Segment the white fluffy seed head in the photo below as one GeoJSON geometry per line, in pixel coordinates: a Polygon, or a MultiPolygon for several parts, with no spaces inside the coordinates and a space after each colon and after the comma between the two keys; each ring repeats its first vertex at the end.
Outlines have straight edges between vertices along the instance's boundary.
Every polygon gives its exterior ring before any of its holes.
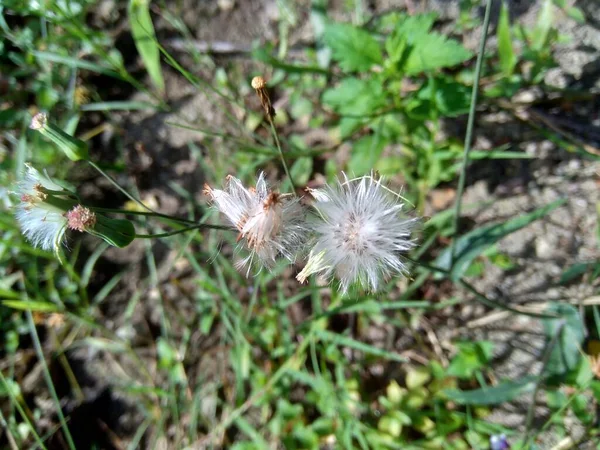
{"type": "Polygon", "coordinates": [[[307,228],[305,222],[305,211],[297,198],[272,191],[269,187],[265,179],[264,173],[260,173],[255,188],[245,188],[240,180],[232,176],[228,176],[226,185],[223,190],[212,189],[209,185],[205,185],[205,192],[211,199],[216,208],[223,214],[239,232],[238,241],[243,240],[245,246],[249,251],[249,255],[237,264],[241,267],[247,267],[247,275],[255,261],[261,266],[271,268],[280,257],[286,258],[290,263],[294,261],[298,252],[306,240],[307,228]]]}
{"type": "Polygon", "coordinates": [[[311,191],[315,200],[314,207],[318,214],[319,219],[313,227],[317,239],[310,253],[308,261],[303,271],[296,277],[303,283],[309,275],[320,272],[327,278],[337,277],[341,284],[341,289],[344,294],[352,283],[357,282],[366,290],[377,291],[383,279],[395,274],[404,274],[407,270],[401,255],[414,247],[416,242],[410,237],[419,219],[407,217],[403,212],[404,204],[399,196],[388,189],[372,176],[364,176],[350,181],[345,177],[339,181],[336,186],[311,191]]]}
{"type": "Polygon", "coordinates": [[[63,241],[68,222],[65,215],[66,211],[59,206],[48,202],[48,191],[57,192],[66,192],[62,187],[54,182],[46,175],[42,175],[34,168],[27,164],[24,179],[17,184],[17,193],[21,199],[16,209],[16,218],[25,237],[36,247],[57,252],[63,241]]]}

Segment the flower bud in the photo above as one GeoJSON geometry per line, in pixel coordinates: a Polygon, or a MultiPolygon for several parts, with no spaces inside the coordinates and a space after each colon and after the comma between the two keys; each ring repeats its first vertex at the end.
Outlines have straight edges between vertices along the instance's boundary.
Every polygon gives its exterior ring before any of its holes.
{"type": "Polygon", "coordinates": [[[44,113],[38,113],[31,119],[30,128],[39,132],[53,142],[65,153],[67,157],[73,161],[84,160],[88,160],[88,145],[87,143],[68,134],[53,124],[48,121],[48,116],[44,113]]]}

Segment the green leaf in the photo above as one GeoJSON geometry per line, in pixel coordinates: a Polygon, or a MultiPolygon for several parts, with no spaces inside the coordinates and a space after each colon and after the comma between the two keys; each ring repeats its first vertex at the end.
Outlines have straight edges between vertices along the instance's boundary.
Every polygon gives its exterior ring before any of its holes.
{"type": "Polygon", "coordinates": [[[307,183],[309,179],[312,174],[313,162],[313,157],[299,157],[294,163],[290,169],[290,174],[296,186],[303,186],[307,183]]]}
{"type": "Polygon", "coordinates": [[[471,231],[459,238],[456,243],[455,250],[455,264],[451,268],[451,247],[446,248],[436,259],[436,266],[447,270],[451,270],[450,278],[455,281],[461,278],[466,270],[474,259],[480,255],[487,249],[504,237],[518,230],[543,217],[566,202],[566,199],[560,199],[528,214],[525,214],[500,224],[493,224],[484,226],[471,231]]]}
{"type": "Polygon", "coordinates": [[[386,51],[390,60],[395,64],[399,63],[404,55],[405,50],[407,50],[407,39],[412,36],[420,36],[428,33],[431,29],[436,19],[436,13],[430,13],[426,14],[420,14],[412,16],[400,16],[396,24],[394,32],[387,38],[385,45],[386,51]]]}
{"type": "Polygon", "coordinates": [[[509,9],[506,1],[503,0],[497,29],[498,49],[500,64],[500,66],[504,75],[508,76],[512,75],[517,62],[517,58],[512,45],[510,26],[509,9]]]}
{"type": "Polygon", "coordinates": [[[2,303],[6,307],[24,311],[45,312],[58,312],[59,310],[58,306],[52,303],[36,301],[7,300],[3,300],[2,303]]]}
{"type": "Polygon", "coordinates": [[[149,0],[129,0],[128,17],[135,45],[139,53],[153,83],[161,93],[164,92],[164,82],[160,65],[160,52],[157,44],[155,31],[149,11],[149,0]]]}
{"type": "Polygon", "coordinates": [[[594,261],[592,262],[586,262],[576,263],[570,266],[564,270],[559,281],[559,284],[566,284],[580,277],[591,271],[593,279],[597,278],[600,273],[600,261],[594,261]]]}
{"type": "Polygon", "coordinates": [[[390,58],[396,65],[399,70],[403,71],[408,75],[413,75],[446,67],[451,67],[461,63],[472,57],[472,53],[467,50],[458,42],[450,39],[438,33],[430,31],[436,16],[430,15],[417,15],[407,17],[399,22],[395,31],[386,43],[386,49],[390,58]]]}
{"type": "Polygon", "coordinates": [[[583,12],[580,8],[576,7],[569,7],[566,11],[568,16],[575,20],[576,22],[580,24],[584,24],[585,22],[585,16],[583,12]]]}
{"type": "Polygon", "coordinates": [[[469,391],[464,391],[456,389],[445,390],[444,393],[448,399],[460,404],[467,405],[494,405],[504,403],[510,401],[519,395],[524,393],[533,391],[537,377],[533,376],[528,376],[518,380],[505,382],[493,387],[486,387],[469,391]]]}
{"type": "Polygon", "coordinates": [[[332,51],[332,57],[339,62],[341,69],[348,72],[357,71],[367,71],[374,65],[382,64],[383,60],[379,43],[371,34],[363,29],[348,24],[336,23],[331,23],[326,28],[323,37],[325,42],[332,51]]]}
{"type": "Polygon", "coordinates": [[[447,374],[451,376],[455,376],[459,378],[472,378],[476,371],[480,370],[486,366],[491,359],[493,348],[493,343],[486,341],[478,342],[461,342],[457,344],[458,350],[457,354],[452,360],[448,368],[447,374]]]}
{"type": "Polygon", "coordinates": [[[471,58],[472,54],[459,43],[453,40],[449,40],[444,36],[437,33],[430,33],[422,36],[422,38],[413,45],[404,66],[404,70],[407,75],[415,75],[420,73],[442,68],[455,66],[471,58]]]}
{"type": "Polygon", "coordinates": [[[339,346],[349,347],[362,352],[387,359],[400,362],[406,362],[406,358],[403,357],[396,353],[381,349],[346,336],[341,335],[325,330],[319,330],[315,333],[321,340],[329,342],[339,346]]]}
{"type": "Polygon", "coordinates": [[[368,173],[373,170],[382,153],[387,142],[378,132],[377,134],[364,136],[355,143],[352,150],[350,160],[348,164],[349,173],[353,175],[360,176],[368,173]]]}
{"type": "Polygon", "coordinates": [[[412,105],[409,103],[407,108],[414,117],[430,118],[431,114],[435,112],[440,113],[444,116],[449,117],[455,117],[467,113],[469,109],[472,94],[470,88],[447,77],[430,77],[424,85],[420,88],[412,105]],[[417,108],[413,111],[410,110],[413,105],[417,108]]]}
{"type": "Polygon", "coordinates": [[[342,117],[340,121],[341,137],[344,138],[351,134],[368,120],[368,116],[373,114],[389,103],[387,96],[383,89],[383,84],[377,77],[363,80],[352,77],[348,77],[343,79],[338,86],[329,89],[324,92],[322,98],[323,103],[331,108],[336,112],[342,115],[348,115],[348,117],[342,117]]]}
{"type": "Polygon", "coordinates": [[[101,214],[97,214],[97,221],[93,228],[87,229],[85,231],[94,236],[101,238],[111,245],[117,247],[122,248],[127,246],[134,240],[136,235],[134,226],[129,220],[123,219],[111,219],[101,214]]]}
{"type": "Polygon", "coordinates": [[[556,333],[560,333],[551,351],[550,358],[545,368],[544,376],[562,376],[577,368],[581,356],[581,352],[580,348],[585,336],[584,330],[585,328],[578,311],[575,307],[569,304],[557,303],[553,303],[548,307],[547,311],[560,317],[553,319],[543,319],[543,324],[548,343],[552,341],[556,335],[556,333]]]}
{"type": "Polygon", "coordinates": [[[38,51],[34,51],[32,54],[38,59],[40,60],[58,63],[102,74],[116,78],[123,79],[121,75],[112,68],[104,67],[98,64],[88,61],[73,57],[65,56],[55,53],[38,51]]]}
{"type": "Polygon", "coordinates": [[[138,101],[112,101],[110,102],[102,102],[90,103],[81,105],[80,110],[83,111],[122,111],[145,110],[154,110],[158,107],[148,102],[138,101]]]}
{"type": "Polygon", "coordinates": [[[533,50],[542,50],[545,45],[547,44],[549,35],[552,27],[553,17],[553,7],[552,0],[545,0],[541,8],[535,28],[533,34],[531,46],[533,50]]]}

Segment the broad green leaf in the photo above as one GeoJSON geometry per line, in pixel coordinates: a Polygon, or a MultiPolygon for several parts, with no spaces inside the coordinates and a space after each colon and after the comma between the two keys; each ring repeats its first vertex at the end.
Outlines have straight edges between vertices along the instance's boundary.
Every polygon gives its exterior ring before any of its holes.
{"type": "Polygon", "coordinates": [[[409,75],[413,75],[441,68],[454,66],[471,58],[472,54],[459,43],[431,30],[435,18],[434,14],[409,16],[399,22],[396,29],[390,38],[386,42],[386,50],[391,61],[402,71],[409,75]]]}
{"type": "Polygon", "coordinates": [[[164,92],[164,82],[160,65],[160,52],[156,40],[156,36],[149,10],[149,0],[129,0],[128,17],[134,41],[138,51],[153,83],[160,92],[164,92]]]}
{"type": "Polygon", "coordinates": [[[361,116],[368,115],[373,113],[383,106],[387,104],[384,91],[380,80],[373,78],[364,80],[352,77],[348,77],[343,79],[336,87],[326,90],[323,94],[323,103],[331,107],[338,113],[356,116],[361,116]]]}
{"type": "Polygon", "coordinates": [[[445,396],[450,400],[463,405],[494,405],[504,403],[512,400],[521,394],[534,390],[537,377],[533,376],[528,376],[518,380],[505,382],[493,387],[487,387],[469,391],[465,391],[456,389],[451,389],[444,391],[445,396]]]}
{"type": "Polygon", "coordinates": [[[447,270],[451,270],[450,278],[454,280],[460,279],[473,260],[480,255],[487,249],[504,237],[518,230],[543,217],[566,202],[566,199],[559,199],[528,214],[525,214],[503,223],[487,225],[473,230],[462,236],[457,240],[455,248],[455,264],[451,268],[451,247],[446,248],[436,259],[436,266],[447,270]]]}
{"type": "Polygon", "coordinates": [[[368,71],[372,66],[381,64],[383,60],[379,43],[370,33],[363,29],[347,24],[337,23],[333,23],[326,26],[323,37],[325,42],[332,51],[332,57],[339,62],[340,66],[343,70],[348,72],[357,71],[368,71]]]}
{"type": "Polygon", "coordinates": [[[544,376],[562,376],[577,368],[581,355],[580,347],[585,337],[585,328],[578,311],[575,307],[569,304],[557,303],[551,303],[547,311],[560,317],[554,319],[543,319],[543,325],[547,340],[550,343],[555,337],[558,332],[560,333],[551,351],[550,358],[545,368],[544,376]]]}
{"type": "Polygon", "coordinates": [[[415,41],[411,46],[410,51],[403,68],[407,75],[413,75],[437,69],[455,66],[471,58],[472,53],[466,49],[457,41],[451,40],[440,34],[433,32],[421,36],[419,40],[415,41]]]}
{"type": "Polygon", "coordinates": [[[509,12],[508,6],[506,0],[504,2],[503,0],[497,29],[498,49],[500,66],[504,75],[508,76],[512,75],[517,62],[517,58],[514,52],[511,36],[509,12]]]}
{"type": "Polygon", "coordinates": [[[399,18],[394,31],[387,39],[385,45],[386,51],[390,60],[396,64],[400,62],[407,47],[408,39],[412,36],[427,34],[431,30],[436,18],[436,14],[430,13],[428,14],[420,14],[412,16],[406,16],[399,18]]]}
{"type": "Polygon", "coordinates": [[[342,80],[338,86],[329,89],[324,92],[322,98],[323,103],[331,108],[336,112],[342,115],[348,115],[340,120],[341,136],[343,138],[348,136],[368,120],[368,116],[373,114],[389,103],[380,80],[377,77],[366,80],[350,77],[342,80]]]}
{"type": "Polygon", "coordinates": [[[424,85],[419,90],[413,101],[408,103],[407,109],[413,117],[425,119],[430,118],[434,114],[450,117],[455,117],[468,112],[472,94],[470,88],[447,77],[430,77],[424,85]]]}
{"type": "Polygon", "coordinates": [[[364,136],[355,143],[352,149],[350,161],[348,163],[349,173],[356,176],[360,176],[371,172],[374,168],[382,153],[387,142],[378,132],[376,134],[364,136]]]}

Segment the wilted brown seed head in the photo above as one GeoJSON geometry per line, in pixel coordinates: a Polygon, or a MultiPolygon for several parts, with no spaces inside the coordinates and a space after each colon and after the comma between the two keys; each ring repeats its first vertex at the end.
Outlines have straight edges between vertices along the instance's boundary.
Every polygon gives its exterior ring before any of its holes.
{"type": "Polygon", "coordinates": [[[76,230],[82,232],[86,231],[88,229],[93,228],[96,223],[96,216],[94,212],[85,207],[81,205],[77,205],[72,209],[67,212],[66,215],[68,222],[68,227],[73,230],[76,230]]]}
{"type": "Polygon", "coordinates": [[[266,82],[263,77],[259,76],[255,76],[251,81],[251,85],[253,89],[257,90],[264,89],[266,86],[266,82]]]}
{"type": "Polygon", "coordinates": [[[45,127],[47,123],[47,115],[44,113],[39,113],[35,114],[32,119],[30,124],[30,128],[34,130],[39,130],[45,127]]]}
{"type": "Polygon", "coordinates": [[[205,183],[203,187],[203,191],[202,191],[204,195],[211,197],[213,196],[212,191],[213,191],[211,187],[206,183],[205,183]]]}
{"type": "Polygon", "coordinates": [[[266,200],[264,202],[263,207],[265,211],[269,209],[278,203],[279,203],[281,195],[280,194],[275,192],[271,192],[268,196],[266,200]]]}
{"type": "Polygon", "coordinates": [[[272,105],[268,92],[266,88],[266,82],[263,77],[257,76],[252,79],[251,84],[255,90],[258,96],[266,116],[271,120],[276,115],[275,110],[272,105]]]}
{"type": "Polygon", "coordinates": [[[46,323],[49,327],[54,328],[59,328],[63,326],[65,322],[64,316],[62,314],[58,313],[53,313],[48,316],[46,323]]]}

